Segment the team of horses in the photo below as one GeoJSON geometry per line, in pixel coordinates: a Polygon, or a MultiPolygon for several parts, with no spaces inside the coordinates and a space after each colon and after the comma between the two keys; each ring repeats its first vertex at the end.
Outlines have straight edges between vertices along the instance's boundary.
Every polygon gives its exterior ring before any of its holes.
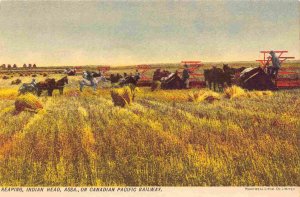
{"type": "Polygon", "coordinates": [[[36,83],[23,83],[19,89],[19,93],[22,94],[29,92],[38,95],[36,96],[40,96],[44,90],[48,92],[48,96],[52,96],[54,90],[59,90],[59,92],[62,96],[65,85],[68,84],[68,80],[67,76],[66,76],[57,81],[53,78],[44,80],[35,84],[36,83]]]}
{"type": "Polygon", "coordinates": [[[211,69],[204,69],[204,77],[205,81],[210,89],[215,89],[219,88],[219,90],[223,90],[225,86],[230,86],[233,84],[240,86],[245,89],[252,90],[278,90],[275,84],[272,80],[272,76],[269,76],[261,67],[257,67],[251,68],[253,67],[245,68],[247,67],[233,68],[229,67],[228,64],[223,64],[223,69],[214,67],[211,69]]]}
{"type": "Polygon", "coordinates": [[[209,88],[215,90],[216,92],[217,88],[218,88],[222,90],[226,86],[231,86],[233,82],[236,78],[235,77],[240,74],[242,70],[245,69],[244,67],[236,69],[237,68],[230,68],[227,64],[223,64],[223,69],[215,67],[214,67],[210,69],[204,69],[204,79],[209,88]]]}
{"type": "MultiPolygon", "coordinates": [[[[223,64],[223,69],[215,67],[214,67],[210,69],[204,69],[204,81],[208,88],[216,90],[221,90],[226,86],[231,86],[233,81],[233,77],[235,76],[237,72],[240,72],[240,70],[245,68],[236,69],[234,68],[230,68],[227,64],[223,64]]],[[[172,73],[168,71],[157,69],[154,73],[153,77],[153,81],[160,81],[161,83],[161,88],[164,89],[182,89],[186,87],[183,80],[182,79],[179,75],[179,73],[177,72],[172,73]]]]}
{"type": "MultiPolygon", "coordinates": [[[[223,68],[218,68],[214,66],[210,69],[204,69],[203,73],[204,77],[205,86],[216,91],[223,91],[227,87],[231,86],[234,84],[240,86],[245,89],[252,90],[277,90],[276,84],[272,81],[272,77],[267,74],[261,67],[248,68],[244,67],[236,68],[229,67],[228,64],[223,64],[223,68]]],[[[184,82],[180,76],[178,72],[172,73],[159,71],[161,69],[157,69],[154,73],[153,80],[160,81],[162,89],[181,89],[186,88],[184,82]]]]}
{"type": "Polygon", "coordinates": [[[45,81],[39,82],[36,84],[37,88],[37,95],[40,96],[43,91],[47,91],[48,92],[48,96],[52,96],[53,90],[57,89],[61,95],[63,94],[63,90],[65,85],[68,84],[68,80],[67,75],[59,80],[55,81],[55,79],[46,79],[45,81]]]}
{"type": "MultiPolygon", "coordinates": [[[[224,88],[235,84],[249,90],[276,90],[276,87],[269,76],[265,73],[263,69],[259,67],[255,68],[247,68],[243,67],[239,68],[230,68],[227,64],[223,64],[223,68],[212,67],[211,69],[204,69],[203,74],[205,83],[207,87],[216,91],[223,91],[224,88]]],[[[83,91],[84,86],[88,86],[96,90],[99,85],[102,87],[107,87],[113,83],[118,85],[113,87],[121,87],[125,85],[130,84],[137,85],[139,77],[135,76],[128,76],[124,77],[120,76],[115,76],[107,78],[100,73],[92,72],[92,78],[88,79],[87,72],[83,72],[83,79],[79,81],[79,87],[80,91],[83,91]]],[[[52,96],[54,90],[59,90],[59,94],[63,94],[64,87],[68,84],[68,77],[66,76],[56,81],[54,78],[49,78],[43,81],[36,83],[23,83],[19,89],[19,93],[22,94],[29,92],[33,93],[40,97],[43,91],[47,91],[48,96],[52,96]]],[[[161,81],[161,89],[181,89],[185,88],[183,81],[179,75],[177,71],[173,73],[169,72],[169,71],[157,69],[153,75],[153,81],[161,81]]]]}

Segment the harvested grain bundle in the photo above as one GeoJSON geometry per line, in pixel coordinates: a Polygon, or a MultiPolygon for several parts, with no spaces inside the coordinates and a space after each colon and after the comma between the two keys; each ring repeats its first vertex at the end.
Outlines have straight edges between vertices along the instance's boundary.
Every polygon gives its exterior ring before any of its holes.
{"type": "Polygon", "coordinates": [[[161,82],[157,80],[155,81],[153,81],[151,85],[151,91],[153,91],[161,88],[161,82]]]}
{"type": "Polygon", "coordinates": [[[263,95],[266,96],[273,96],[273,92],[271,91],[262,91],[263,95]]]}
{"type": "Polygon", "coordinates": [[[21,83],[21,80],[19,79],[15,79],[17,80],[13,80],[11,83],[11,85],[17,85],[21,83]]]}
{"type": "Polygon", "coordinates": [[[37,77],[37,75],[35,74],[33,74],[32,77],[37,77]]]}
{"type": "Polygon", "coordinates": [[[130,105],[134,100],[136,91],[139,90],[136,87],[132,86],[126,86],[122,88],[119,88],[111,90],[111,96],[115,106],[119,106],[124,107],[127,105],[130,105]]]}
{"type": "Polygon", "coordinates": [[[15,108],[17,112],[20,112],[25,110],[34,111],[36,112],[37,111],[41,109],[43,109],[42,103],[39,101],[37,97],[29,93],[28,93],[24,95],[18,96],[15,102],[15,108]]]}
{"type": "Polygon", "coordinates": [[[220,94],[210,90],[199,90],[201,91],[194,92],[190,92],[188,95],[188,101],[193,102],[200,102],[205,101],[212,102],[216,100],[220,100],[221,97],[220,94]]]}
{"type": "Polygon", "coordinates": [[[48,75],[45,73],[43,73],[43,77],[47,77],[48,75]]]}
{"type": "Polygon", "coordinates": [[[5,80],[8,79],[10,78],[7,76],[4,76],[1,78],[5,80]]]}
{"type": "Polygon", "coordinates": [[[247,92],[243,89],[240,87],[234,85],[234,86],[226,88],[224,92],[225,93],[225,97],[230,99],[242,97],[246,97],[247,96],[247,92]]]}
{"type": "Polygon", "coordinates": [[[113,102],[115,106],[119,106],[123,107],[131,103],[132,99],[131,91],[129,87],[125,87],[121,88],[114,89],[111,91],[111,95],[113,102]]]}

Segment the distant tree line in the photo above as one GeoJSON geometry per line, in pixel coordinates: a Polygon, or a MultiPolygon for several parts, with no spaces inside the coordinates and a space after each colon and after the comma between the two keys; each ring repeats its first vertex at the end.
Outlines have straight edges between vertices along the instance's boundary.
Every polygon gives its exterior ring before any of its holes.
{"type": "MultiPolygon", "coordinates": [[[[14,69],[19,67],[15,64],[11,65],[12,64],[9,64],[5,65],[7,64],[2,64],[0,68],[5,69],[14,69]]],[[[28,64],[23,64],[23,68],[30,68],[28,69],[32,68],[36,68],[37,67],[36,64],[30,64],[26,65],[28,64]]]]}

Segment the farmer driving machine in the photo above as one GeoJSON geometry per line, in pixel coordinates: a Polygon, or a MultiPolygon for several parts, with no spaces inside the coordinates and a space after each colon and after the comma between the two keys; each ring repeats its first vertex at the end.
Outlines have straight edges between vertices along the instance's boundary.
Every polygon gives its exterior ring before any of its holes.
{"type": "MultiPolygon", "coordinates": [[[[287,56],[285,55],[289,52],[285,50],[275,50],[273,51],[278,58],[281,65],[281,67],[278,72],[274,79],[275,85],[279,88],[289,88],[300,87],[299,73],[299,69],[297,68],[287,67],[283,67],[282,64],[288,59],[294,59],[294,57],[287,56]]],[[[272,51],[261,51],[259,52],[263,54],[263,59],[257,60],[256,61],[260,62],[262,68],[266,71],[271,62],[272,64],[272,57],[267,55],[272,51]]]]}
{"type": "MultiPolygon", "coordinates": [[[[204,77],[203,73],[200,73],[200,68],[204,65],[200,62],[202,61],[181,61],[181,66],[187,66],[187,68],[189,72],[190,78],[189,77],[190,82],[190,84],[189,82],[190,87],[196,87],[198,88],[205,87],[205,82],[203,78],[204,77]]],[[[181,75],[183,71],[184,68],[181,68],[178,73],[181,75]]]]}

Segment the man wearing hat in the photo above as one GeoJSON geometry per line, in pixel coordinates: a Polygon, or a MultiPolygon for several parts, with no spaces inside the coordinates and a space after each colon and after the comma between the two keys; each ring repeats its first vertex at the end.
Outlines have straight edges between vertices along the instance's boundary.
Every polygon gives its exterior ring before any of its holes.
{"type": "Polygon", "coordinates": [[[278,73],[278,69],[279,70],[281,65],[280,64],[279,58],[276,55],[274,51],[270,51],[270,53],[269,53],[271,56],[272,65],[268,67],[268,75],[271,77],[276,77],[278,73]]]}
{"type": "Polygon", "coordinates": [[[36,86],[36,80],[33,78],[30,84],[31,86],[35,88],[36,86]]]}
{"type": "Polygon", "coordinates": [[[134,78],[137,82],[140,78],[140,74],[141,75],[139,71],[137,69],[136,72],[134,76],[134,78]]]}
{"type": "Polygon", "coordinates": [[[92,87],[93,85],[94,87],[94,77],[92,72],[90,71],[84,71],[83,78],[84,78],[90,81],[92,87]]]}
{"type": "Polygon", "coordinates": [[[188,67],[185,63],[184,67],[185,67],[183,71],[182,76],[183,82],[185,86],[185,88],[189,88],[189,80],[190,74],[188,73],[190,73],[188,69],[188,67]]]}

